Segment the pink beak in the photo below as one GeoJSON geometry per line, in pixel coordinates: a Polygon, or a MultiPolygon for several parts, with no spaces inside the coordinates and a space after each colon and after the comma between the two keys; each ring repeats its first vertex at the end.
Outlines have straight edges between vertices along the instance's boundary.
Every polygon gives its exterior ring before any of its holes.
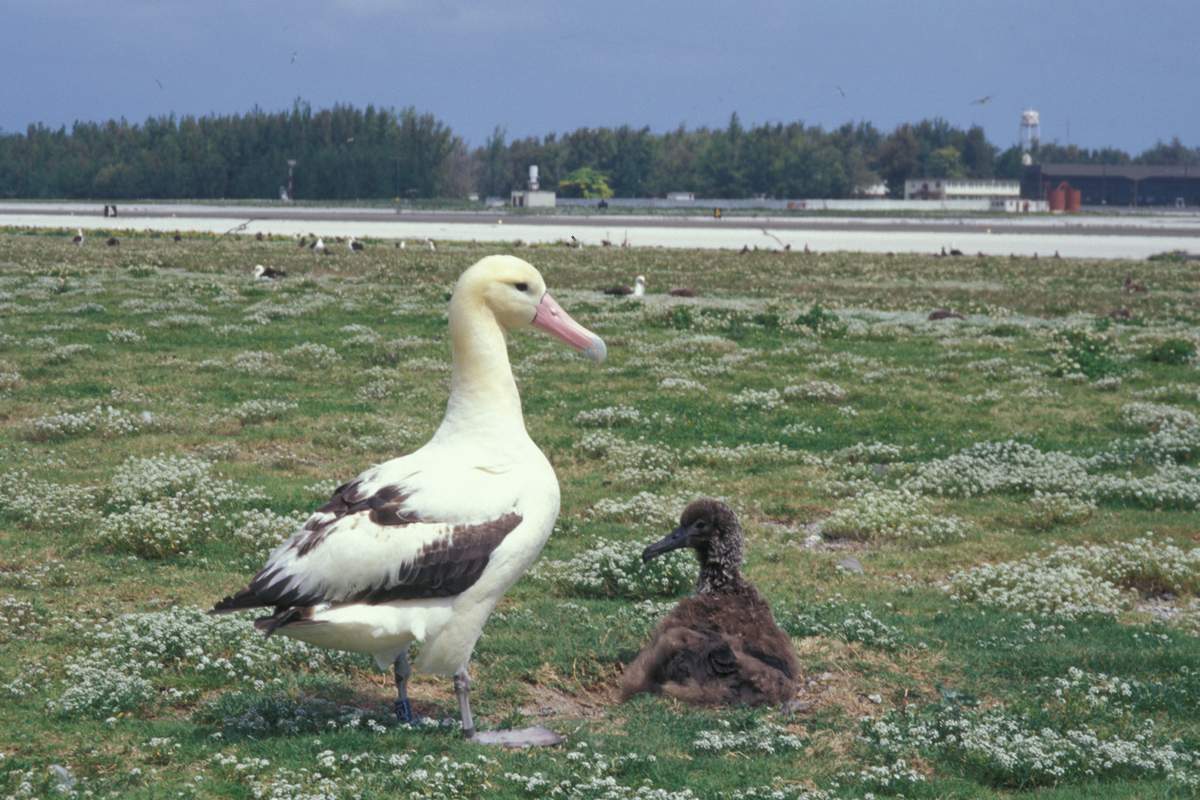
{"type": "Polygon", "coordinates": [[[543,296],[536,309],[532,325],[547,332],[583,353],[590,359],[598,363],[604,361],[607,353],[606,345],[602,339],[575,321],[547,292],[543,296]]]}

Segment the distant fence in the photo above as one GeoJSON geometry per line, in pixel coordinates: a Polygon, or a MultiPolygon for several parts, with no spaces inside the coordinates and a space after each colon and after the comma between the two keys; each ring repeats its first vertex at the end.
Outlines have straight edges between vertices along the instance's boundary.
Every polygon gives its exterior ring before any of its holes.
{"type": "MultiPolygon", "coordinates": [[[[661,198],[611,198],[607,200],[609,209],[692,209],[709,214],[714,207],[725,210],[824,211],[990,211],[990,201],[986,199],[914,200],[888,199],[808,199],[796,200],[762,199],[699,198],[692,200],[677,200],[661,198]]],[[[599,201],[592,199],[566,198],[558,197],[557,205],[567,207],[596,207],[599,201]]]]}

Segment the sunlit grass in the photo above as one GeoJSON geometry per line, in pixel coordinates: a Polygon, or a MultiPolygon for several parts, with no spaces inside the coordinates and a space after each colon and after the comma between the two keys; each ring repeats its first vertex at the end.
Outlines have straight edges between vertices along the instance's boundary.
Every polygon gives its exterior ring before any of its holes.
{"type": "MultiPolygon", "coordinates": [[[[0,788],[16,796],[48,796],[61,781],[50,766],[68,769],[78,795],[543,797],[558,785],[563,797],[861,797],[864,793],[971,797],[1037,791],[1039,797],[1174,797],[1194,792],[1200,734],[1200,617],[1196,514],[1200,498],[1200,371],[1184,344],[1200,341],[1194,274],[1184,264],[758,252],[738,253],[446,244],[434,252],[373,242],[364,253],[316,257],[289,241],[123,236],[120,248],[70,246],[69,237],[0,233],[0,538],[0,788]],[[510,346],[529,431],[558,469],[563,512],[538,569],[514,588],[488,624],[473,659],[477,713],[487,726],[541,722],[568,735],[565,749],[525,753],[483,751],[442,728],[407,730],[390,725],[391,679],[360,657],[306,655],[258,640],[245,620],[217,629],[191,613],[241,585],[260,563],[273,535],[314,509],[340,480],[425,442],[441,417],[449,378],[444,308],[458,272],[492,251],[514,252],[537,265],[566,309],[609,341],[610,360],[599,369],[537,333],[514,333],[510,346]],[[673,600],[660,587],[686,585],[685,576],[642,575],[619,557],[669,531],[684,502],[700,493],[723,497],[741,514],[748,536],[746,569],[797,643],[806,672],[801,711],[694,710],[655,697],[617,704],[618,675],[673,600]],[[983,565],[1054,565],[1055,547],[1132,542],[1153,530],[1153,543],[1087,578],[1046,570],[1038,590],[1101,601],[1100,613],[1049,616],[993,593],[956,591],[951,578],[983,565]],[[1104,747],[1073,750],[1059,775],[1004,744],[1005,719],[1055,733],[1089,730],[1100,743],[1144,739],[1144,761],[1103,768],[1104,747]],[[186,456],[205,478],[142,498],[127,497],[117,476],[186,456]],[[1103,688],[1101,675],[1137,685],[1131,705],[1056,704],[1060,679],[1103,688]],[[184,655],[149,657],[120,633],[139,620],[158,620],[194,647],[184,655]],[[1062,369],[1061,329],[1103,348],[1105,378],[1062,369]],[[977,750],[922,738],[915,724],[974,725],[977,750]],[[595,290],[641,273],[650,279],[647,301],[612,300],[595,290]],[[862,717],[891,724],[911,713],[897,744],[862,739],[862,717]],[[256,262],[290,272],[278,285],[250,279],[256,262]],[[964,312],[967,321],[926,321],[938,306],[964,312]],[[671,285],[697,289],[691,301],[663,295],[671,285]],[[1151,291],[1122,293],[1129,271],[1151,291]],[[1128,307],[1131,322],[1106,316],[1128,307]]],[[[455,716],[447,680],[418,676],[412,692],[418,711],[437,720],[455,716]]]]}

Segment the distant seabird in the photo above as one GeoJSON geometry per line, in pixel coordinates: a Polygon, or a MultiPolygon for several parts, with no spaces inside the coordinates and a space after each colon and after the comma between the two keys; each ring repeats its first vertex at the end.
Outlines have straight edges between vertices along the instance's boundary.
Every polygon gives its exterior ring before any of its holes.
{"type": "Polygon", "coordinates": [[[254,268],[253,272],[255,279],[273,280],[277,280],[287,276],[286,271],[276,269],[257,264],[254,268]]]}
{"type": "Polygon", "coordinates": [[[71,241],[76,245],[81,247],[84,242],[84,236],[81,228],[77,228],[77,232],[71,241]]]}
{"type": "Polygon", "coordinates": [[[425,240],[429,250],[432,252],[436,251],[436,246],[433,240],[427,237],[425,240]]]}
{"type": "Polygon", "coordinates": [[[109,237],[106,241],[106,245],[112,247],[117,246],[120,244],[119,240],[115,237],[109,237]]]}
{"type": "Polygon", "coordinates": [[[326,252],[326,247],[324,243],[322,238],[318,238],[310,245],[310,249],[315,253],[318,253],[322,254],[326,252]]]}
{"type": "Polygon", "coordinates": [[[348,248],[352,251],[361,251],[365,249],[363,244],[354,237],[350,237],[348,244],[348,248]]]}
{"type": "Polygon", "coordinates": [[[604,294],[612,296],[631,296],[640,298],[644,296],[646,280],[643,275],[636,276],[634,286],[623,285],[617,285],[601,289],[604,294]]]}

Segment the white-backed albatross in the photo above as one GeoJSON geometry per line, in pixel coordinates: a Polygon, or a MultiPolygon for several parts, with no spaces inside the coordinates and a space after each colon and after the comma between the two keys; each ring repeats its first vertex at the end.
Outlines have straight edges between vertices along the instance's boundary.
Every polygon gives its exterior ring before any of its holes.
{"type": "Polygon", "coordinates": [[[506,332],[531,327],[547,332],[599,362],[606,356],[605,342],[573,320],[551,297],[539,272],[523,260],[509,256],[489,256],[468,269],[458,280],[450,302],[449,324],[453,355],[451,390],[444,419],[430,441],[413,453],[376,465],[342,486],[291,537],[275,549],[248,587],[216,603],[213,613],[265,607],[274,611],[254,623],[268,635],[278,633],[323,647],[370,653],[382,668],[392,664],[397,687],[396,714],[403,721],[414,720],[407,694],[410,644],[422,643],[415,669],[453,677],[465,735],[478,741],[515,745],[556,743],[559,737],[543,728],[476,734],[470,709],[467,664],[482,627],[499,599],[535,561],[550,533],[559,511],[560,489],[552,466],[526,432],[519,396],[507,355],[506,332]]]}

